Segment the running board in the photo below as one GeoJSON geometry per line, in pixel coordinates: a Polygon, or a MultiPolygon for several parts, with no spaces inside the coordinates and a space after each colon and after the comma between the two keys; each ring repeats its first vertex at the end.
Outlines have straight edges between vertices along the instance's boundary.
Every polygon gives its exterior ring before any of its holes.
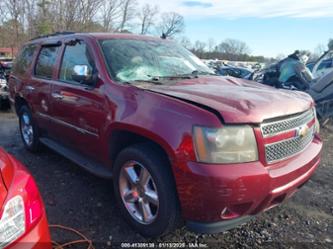
{"type": "Polygon", "coordinates": [[[78,165],[87,171],[99,177],[106,178],[112,178],[112,170],[108,169],[103,165],[83,156],[77,152],[72,149],[66,147],[55,141],[48,138],[42,137],[44,138],[40,138],[40,142],[42,143],[59,154],[65,157],[78,165]]]}

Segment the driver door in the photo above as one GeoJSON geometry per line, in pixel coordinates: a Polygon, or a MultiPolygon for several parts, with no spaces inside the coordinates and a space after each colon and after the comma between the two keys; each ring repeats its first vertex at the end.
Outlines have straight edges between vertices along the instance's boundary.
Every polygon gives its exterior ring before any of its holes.
{"type": "Polygon", "coordinates": [[[100,88],[104,85],[100,83],[94,86],[91,86],[77,81],[74,71],[74,66],[86,66],[91,75],[96,69],[92,54],[87,43],[84,40],[66,41],[61,63],[59,69],[58,81],[52,85],[51,93],[52,119],[51,136],[62,143],[91,157],[98,158],[101,150],[99,148],[101,127],[105,122],[107,113],[104,109],[104,97],[100,88]]]}

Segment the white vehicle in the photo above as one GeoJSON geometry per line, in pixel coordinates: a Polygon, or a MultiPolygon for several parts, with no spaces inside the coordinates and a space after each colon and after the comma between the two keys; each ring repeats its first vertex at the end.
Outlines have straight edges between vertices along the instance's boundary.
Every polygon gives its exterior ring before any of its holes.
{"type": "Polygon", "coordinates": [[[312,73],[315,79],[316,78],[320,78],[333,71],[333,50],[329,50],[331,51],[326,52],[316,63],[313,68],[312,73]]]}

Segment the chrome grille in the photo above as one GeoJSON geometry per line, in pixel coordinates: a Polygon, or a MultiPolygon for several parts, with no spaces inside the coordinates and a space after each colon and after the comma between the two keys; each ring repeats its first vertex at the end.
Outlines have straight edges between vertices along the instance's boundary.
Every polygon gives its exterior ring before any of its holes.
{"type": "MultiPolygon", "coordinates": [[[[267,163],[271,163],[285,159],[297,154],[304,150],[311,142],[313,140],[315,131],[315,125],[313,125],[305,135],[296,135],[295,137],[279,141],[275,143],[267,144],[265,146],[265,154],[267,163]]],[[[314,111],[311,108],[310,110],[300,114],[291,116],[272,122],[263,123],[261,126],[261,130],[264,137],[270,137],[282,133],[293,130],[297,130],[304,126],[314,119],[315,117],[314,111]]]]}
{"type": "Polygon", "coordinates": [[[313,139],[314,130],[314,126],[312,126],[307,136],[303,137],[298,137],[282,141],[274,144],[270,144],[265,146],[266,150],[266,160],[269,164],[270,163],[281,160],[281,159],[285,159],[294,155],[304,150],[307,146],[313,139]]]}
{"type": "Polygon", "coordinates": [[[280,120],[271,122],[263,123],[261,126],[262,133],[264,137],[273,136],[282,132],[286,132],[286,131],[294,129],[310,122],[314,117],[314,113],[312,109],[311,109],[303,113],[292,116],[285,119],[280,120]]]}

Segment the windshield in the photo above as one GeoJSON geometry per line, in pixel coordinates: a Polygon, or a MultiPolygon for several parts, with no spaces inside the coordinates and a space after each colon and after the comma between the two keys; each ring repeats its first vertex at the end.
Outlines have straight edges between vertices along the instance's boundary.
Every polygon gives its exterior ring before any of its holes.
{"type": "Polygon", "coordinates": [[[157,80],[161,78],[198,74],[213,74],[213,71],[208,68],[200,59],[184,48],[171,41],[159,40],[140,40],[118,39],[102,40],[100,42],[110,73],[114,79],[121,82],[142,81],[157,80]]]}

